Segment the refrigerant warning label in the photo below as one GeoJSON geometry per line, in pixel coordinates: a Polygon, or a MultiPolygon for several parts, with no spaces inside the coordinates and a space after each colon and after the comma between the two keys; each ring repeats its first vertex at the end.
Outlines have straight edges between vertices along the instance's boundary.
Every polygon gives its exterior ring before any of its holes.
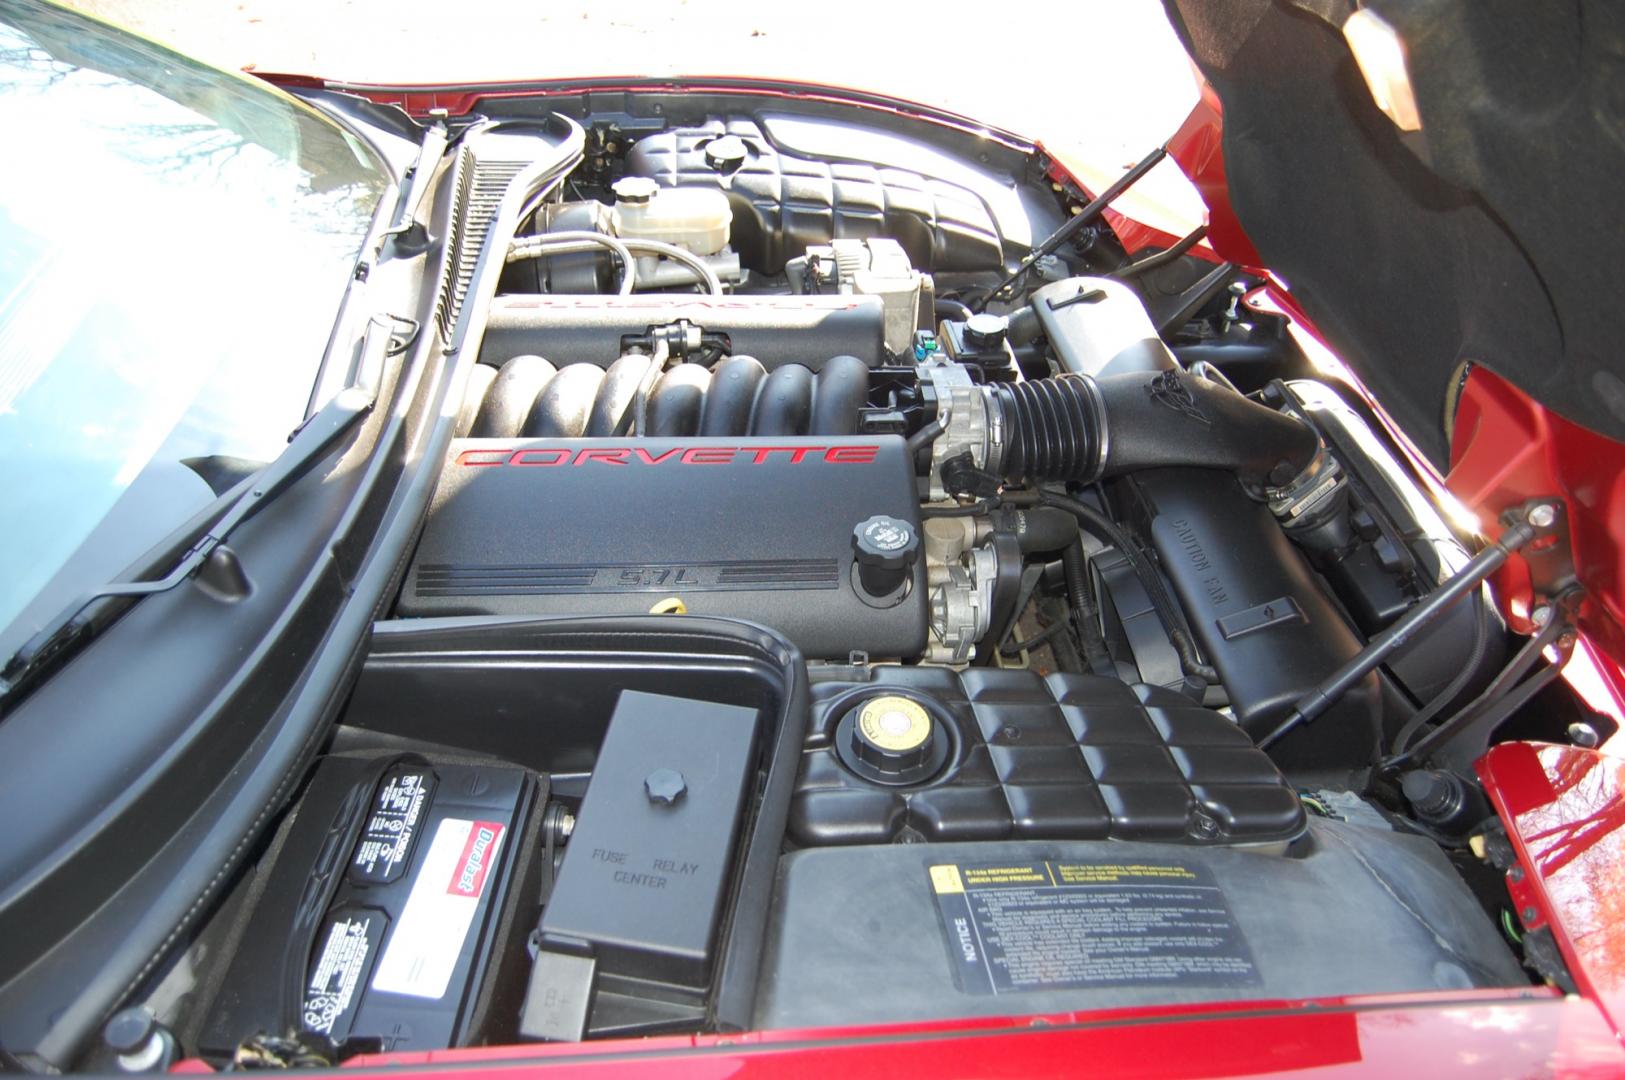
{"type": "Polygon", "coordinates": [[[930,881],[944,923],[951,962],[961,989],[973,994],[1168,984],[1191,986],[1243,986],[1260,981],[1252,956],[1219,888],[1206,868],[1164,864],[1125,864],[1037,862],[1025,864],[940,864],[929,867],[930,881]]]}

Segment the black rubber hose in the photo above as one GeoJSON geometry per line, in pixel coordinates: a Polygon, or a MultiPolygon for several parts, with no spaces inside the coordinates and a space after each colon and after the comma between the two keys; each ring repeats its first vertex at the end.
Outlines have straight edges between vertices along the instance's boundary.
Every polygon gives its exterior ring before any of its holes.
{"type": "Polygon", "coordinates": [[[969,307],[961,302],[944,297],[937,297],[934,302],[934,314],[938,319],[949,318],[959,321],[968,321],[973,313],[969,307]]]}
{"type": "Polygon", "coordinates": [[[1013,516],[1013,525],[1018,546],[1024,555],[1060,551],[1075,543],[1078,535],[1078,522],[1074,516],[1060,508],[1042,507],[1016,511],[1013,516]]]}
{"type": "Polygon", "coordinates": [[[1100,676],[1115,676],[1115,666],[1111,659],[1099,621],[1099,608],[1089,581],[1087,562],[1080,543],[1072,543],[1064,549],[1062,561],[1069,602],[1078,632],[1085,662],[1091,673],[1100,676]]]}
{"type": "Polygon", "coordinates": [[[906,449],[908,454],[911,458],[922,449],[928,446],[945,431],[945,424],[940,420],[935,420],[921,428],[906,440],[906,449]]]}
{"type": "Polygon", "coordinates": [[[1183,674],[1210,684],[1219,682],[1218,674],[1213,668],[1202,663],[1194,644],[1181,626],[1178,612],[1160,576],[1137,545],[1114,521],[1087,504],[1053,492],[1040,491],[1038,497],[1041,504],[1058,507],[1073,513],[1084,528],[1116,547],[1124,554],[1146,591],[1171,643],[1179,657],[1183,674]]]}
{"type": "Polygon", "coordinates": [[[1151,468],[1188,467],[1219,469],[1234,473],[1244,481],[1262,485],[1281,470],[1294,477],[1311,463],[1320,445],[1314,431],[1298,419],[1237,394],[1228,387],[1173,371],[1112,374],[1098,378],[1069,374],[1021,383],[997,383],[988,388],[989,404],[1006,430],[1002,458],[985,466],[991,472],[1014,483],[1086,482],[1151,468]]]}
{"type": "Polygon", "coordinates": [[[1048,642],[1066,629],[1065,621],[1060,621],[1043,628],[1028,639],[1022,640],[1012,638],[1000,646],[999,652],[1006,656],[1019,656],[1022,651],[1036,648],[1048,642]]]}
{"type": "Polygon", "coordinates": [[[1097,383],[1083,378],[1053,378],[993,386],[992,393],[1003,415],[1007,434],[1007,444],[1000,474],[1011,481],[1077,480],[1088,481],[1098,478],[1105,449],[1101,440],[1107,423],[1101,408],[1097,383]]]}

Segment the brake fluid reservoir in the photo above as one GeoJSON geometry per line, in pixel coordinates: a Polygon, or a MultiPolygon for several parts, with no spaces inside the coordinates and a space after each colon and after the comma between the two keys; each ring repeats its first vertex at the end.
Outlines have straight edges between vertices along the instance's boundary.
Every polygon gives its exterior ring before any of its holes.
{"type": "Polygon", "coordinates": [[[615,234],[621,237],[655,240],[678,245],[697,255],[713,255],[725,248],[729,242],[732,212],[726,195],[718,189],[693,187],[662,188],[654,179],[628,175],[616,182],[612,189],[616,197],[612,218],[615,234]]]}

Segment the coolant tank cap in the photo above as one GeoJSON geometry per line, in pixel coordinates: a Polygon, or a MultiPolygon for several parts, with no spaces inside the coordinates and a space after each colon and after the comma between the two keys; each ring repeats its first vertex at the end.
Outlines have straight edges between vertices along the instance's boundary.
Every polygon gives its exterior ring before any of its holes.
{"type": "Polygon", "coordinates": [[[712,168],[719,171],[731,171],[741,166],[748,156],[749,149],[744,140],[735,135],[723,135],[706,144],[704,152],[706,162],[712,168]]]}
{"type": "Polygon", "coordinates": [[[845,709],[834,733],[833,743],[838,758],[847,769],[863,780],[882,786],[901,786],[926,782],[943,768],[950,754],[952,739],[944,734],[944,723],[928,704],[905,694],[889,693],[858,700],[845,709]]]}
{"type": "Polygon", "coordinates": [[[886,696],[871,700],[861,708],[857,722],[857,731],[863,741],[889,755],[904,755],[922,750],[931,737],[931,718],[924,708],[911,699],[899,696],[886,696]]]}

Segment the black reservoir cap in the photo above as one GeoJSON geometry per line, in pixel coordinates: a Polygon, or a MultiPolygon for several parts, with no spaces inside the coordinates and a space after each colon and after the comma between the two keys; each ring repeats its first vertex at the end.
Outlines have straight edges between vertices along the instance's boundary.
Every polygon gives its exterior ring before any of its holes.
{"type": "Polygon", "coordinates": [[[911,699],[895,694],[871,699],[859,707],[852,733],[854,754],[880,771],[903,773],[923,765],[929,760],[933,739],[933,723],[929,713],[919,704],[911,699]]]}
{"type": "Polygon", "coordinates": [[[553,893],[541,920],[542,949],[592,955],[599,974],[703,988],[709,982],[716,934],[754,755],[758,713],[752,709],[627,690],[621,694],[600,750],[553,893]]]}

